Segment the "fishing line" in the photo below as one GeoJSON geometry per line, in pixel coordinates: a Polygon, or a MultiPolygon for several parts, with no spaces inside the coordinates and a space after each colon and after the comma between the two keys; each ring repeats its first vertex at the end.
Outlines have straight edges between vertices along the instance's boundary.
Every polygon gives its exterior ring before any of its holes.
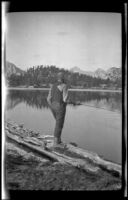
{"type": "Polygon", "coordinates": [[[89,107],[98,108],[96,109],[101,109],[113,112],[120,114],[120,112],[116,111],[109,110],[101,107],[98,107],[86,104],[78,103],[80,104],[70,103],[68,104],[77,105],[75,106],[80,105],[81,105],[89,107]]]}

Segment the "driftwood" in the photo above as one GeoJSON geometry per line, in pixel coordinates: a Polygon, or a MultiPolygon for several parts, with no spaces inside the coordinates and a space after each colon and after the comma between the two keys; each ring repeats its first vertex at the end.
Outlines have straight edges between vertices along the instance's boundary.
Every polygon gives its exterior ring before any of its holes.
{"type": "MultiPolygon", "coordinates": [[[[103,168],[105,168],[109,171],[114,171],[118,172],[121,177],[121,165],[114,163],[110,161],[107,161],[103,159],[97,154],[93,152],[82,149],[71,144],[66,144],[66,148],[71,152],[75,153],[83,157],[84,158],[88,158],[94,163],[103,168]]],[[[46,139],[51,137],[52,138],[54,137],[52,136],[46,135],[48,136],[43,137],[45,136],[40,137],[43,139],[43,138],[47,138],[46,139]]],[[[51,141],[49,140],[48,140],[49,142],[51,141]]]]}
{"type": "MultiPolygon", "coordinates": [[[[66,146],[67,150],[78,155],[82,156],[84,158],[88,158],[90,161],[103,169],[106,169],[108,171],[117,173],[120,177],[121,175],[121,165],[114,163],[110,161],[105,160],[102,158],[97,154],[93,152],[82,149],[71,144],[66,144],[66,146]]],[[[49,137],[48,134],[45,138],[49,137]]],[[[49,145],[52,145],[52,141],[51,144],[49,145]]]]}
{"type": "Polygon", "coordinates": [[[51,148],[53,144],[53,136],[49,135],[45,135],[43,136],[37,135],[37,137],[35,137],[31,136],[31,131],[27,130],[27,134],[25,131],[26,131],[23,127],[19,126],[9,123],[8,128],[7,125],[5,129],[6,131],[6,135],[11,141],[15,142],[23,147],[27,147],[28,148],[32,150],[30,151],[37,153],[50,159],[64,164],[68,164],[82,169],[91,172],[97,172],[100,168],[105,169],[108,171],[117,173],[120,177],[121,175],[121,166],[115,163],[108,161],[105,160],[100,157],[95,153],[76,147],[75,146],[70,144],[66,144],[66,149],[70,152],[80,156],[80,158],[74,158],[70,156],[67,156],[61,153],[58,153],[58,151],[51,149],[51,148]],[[89,163],[88,159],[90,160],[92,164],[89,163]]]}
{"type": "Polygon", "coordinates": [[[105,160],[100,157],[95,153],[91,152],[88,151],[74,146],[69,144],[67,144],[67,147],[70,151],[82,156],[85,158],[89,158],[92,162],[105,169],[109,171],[114,171],[118,173],[119,173],[120,177],[121,175],[121,166],[118,164],[108,161],[105,160]]]}
{"type": "MultiPolygon", "coordinates": [[[[23,146],[27,147],[32,150],[32,151],[37,153],[43,156],[45,156],[53,160],[54,161],[60,162],[60,163],[64,164],[68,164],[75,167],[82,169],[89,172],[96,172],[100,169],[98,167],[94,167],[88,164],[85,160],[74,158],[69,157],[58,153],[53,151],[51,152],[47,150],[44,149],[43,146],[36,146],[33,144],[31,144],[27,142],[24,140],[22,139],[24,138],[19,138],[19,137],[15,135],[15,136],[10,134],[9,132],[6,132],[7,137],[13,141],[14,141],[23,146]]],[[[30,143],[30,140],[29,141],[30,143]]]]}

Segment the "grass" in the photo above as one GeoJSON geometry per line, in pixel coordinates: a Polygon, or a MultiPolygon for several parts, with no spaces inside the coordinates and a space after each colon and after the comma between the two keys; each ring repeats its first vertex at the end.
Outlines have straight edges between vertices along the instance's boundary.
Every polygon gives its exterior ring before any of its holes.
{"type": "Polygon", "coordinates": [[[35,160],[34,158],[30,157],[26,160],[21,156],[17,156],[17,157],[10,154],[6,156],[6,180],[7,188],[10,190],[117,190],[117,189],[121,184],[121,180],[117,177],[112,176],[111,174],[101,169],[99,173],[98,174],[94,174],[75,168],[71,166],[59,164],[57,161],[56,163],[50,162],[39,162],[39,160],[35,160]]]}

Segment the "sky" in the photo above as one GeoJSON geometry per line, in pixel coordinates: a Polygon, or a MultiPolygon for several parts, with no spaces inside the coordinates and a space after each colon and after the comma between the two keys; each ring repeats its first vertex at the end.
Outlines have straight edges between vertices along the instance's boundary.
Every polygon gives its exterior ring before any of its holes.
{"type": "Polygon", "coordinates": [[[76,66],[83,70],[88,71],[93,71],[99,68],[106,70],[111,67],[121,67],[121,14],[118,13],[76,12],[17,12],[15,13],[7,13],[7,20],[6,43],[6,59],[22,69],[25,70],[30,67],[40,65],[55,65],[60,68],[69,69],[76,66]]]}

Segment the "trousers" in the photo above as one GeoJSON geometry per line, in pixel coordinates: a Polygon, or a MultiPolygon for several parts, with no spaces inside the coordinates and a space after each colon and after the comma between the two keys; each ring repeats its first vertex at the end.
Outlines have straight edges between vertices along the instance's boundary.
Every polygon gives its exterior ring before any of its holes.
{"type": "Polygon", "coordinates": [[[51,110],[56,121],[54,132],[54,137],[59,138],[60,140],[61,136],[61,135],[64,124],[66,110],[66,106],[65,104],[61,104],[57,102],[52,102],[51,109],[51,110]]]}

